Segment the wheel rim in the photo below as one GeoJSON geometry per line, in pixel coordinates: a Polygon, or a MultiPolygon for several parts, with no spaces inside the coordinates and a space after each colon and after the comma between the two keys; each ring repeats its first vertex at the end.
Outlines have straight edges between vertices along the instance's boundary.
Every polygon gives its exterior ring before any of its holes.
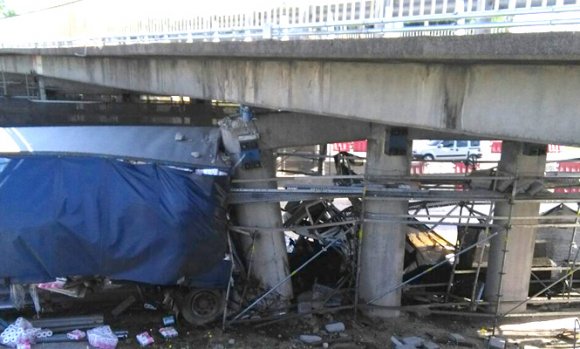
{"type": "Polygon", "coordinates": [[[206,291],[201,291],[192,296],[190,306],[192,313],[196,316],[203,318],[213,316],[218,310],[219,304],[219,300],[214,292],[206,291]]]}

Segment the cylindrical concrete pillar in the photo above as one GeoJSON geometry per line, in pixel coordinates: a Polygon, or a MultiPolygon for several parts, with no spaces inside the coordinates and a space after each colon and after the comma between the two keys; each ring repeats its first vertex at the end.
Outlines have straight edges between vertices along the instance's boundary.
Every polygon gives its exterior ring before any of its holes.
{"type": "MultiPolygon", "coordinates": [[[[261,231],[256,231],[254,245],[252,250],[252,237],[243,236],[241,240],[243,249],[246,253],[245,259],[252,265],[252,276],[258,280],[263,288],[268,289],[280,282],[289,275],[289,270],[286,246],[283,232],[261,231]]],[[[279,203],[251,203],[251,204],[236,205],[235,212],[239,226],[253,227],[278,228],[282,227],[281,211],[279,203]]],[[[275,177],[275,161],[272,151],[261,150],[261,168],[248,169],[238,168],[235,174],[236,179],[263,179],[275,177]]],[[[278,295],[283,304],[293,298],[292,285],[290,280],[278,287],[277,291],[273,293],[278,295]]],[[[257,182],[244,185],[245,187],[260,188],[275,188],[275,182],[257,182]]]]}
{"type": "MultiPolygon", "coordinates": [[[[485,299],[491,303],[490,311],[495,312],[499,298],[499,312],[504,313],[512,309],[520,302],[527,298],[529,287],[536,234],[536,228],[519,226],[517,224],[535,224],[537,219],[529,220],[512,220],[509,232],[504,230],[490,241],[490,247],[485,289],[485,299]]],[[[520,142],[503,141],[501,158],[498,168],[498,176],[514,175],[523,176],[543,176],[546,162],[545,146],[531,146],[541,150],[532,152],[526,151],[530,146],[520,142]]],[[[493,213],[498,216],[510,217],[538,216],[540,203],[516,203],[498,202],[493,213]]],[[[516,181],[517,191],[525,191],[530,184],[531,180],[521,179],[516,181]]],[[[499,190],[511,192],[509,181],[499,181],[497,186],[499,190]]],[[[494,220],[494,224],[505,226],[509,223],[506,219],[494,220]]],[[[526,311],[525,304],[514,311],[526,311]]]]}
{"type": "MultiPolygon", "coordinates": [[[[405,247],[406,225],[398,222],[364,222],[361,245],[359,291],[361,302],[367,302],[384,294],[398,285],[402,282],[405,247]]],[[[411,142],[404,136],[404,154],[390,151],[389,147],[393,144],[391,130],[385,126],[373,125],[371,136],[368,140],[365,176],[372,180],[372,176],[391,176],[396,175],[405,176],[409,174],[411,142]]],[[[364,211],[366,217],[376,216],[387,217],[391,215],[408,215],[408,203],[404,201],[392,201],[386,200],[364,200],[364,211]]],[[[398,289],[376,300],[373,304],[381,306],[400,306],[401,290],[398,289]]],[[[381,309],[377,307],[365,311],[368,316],[384,318],[398,316],[398,311],[381,309]]],[[[401,218],[395,218],[392,220],[401,220],[401,218]]]]}

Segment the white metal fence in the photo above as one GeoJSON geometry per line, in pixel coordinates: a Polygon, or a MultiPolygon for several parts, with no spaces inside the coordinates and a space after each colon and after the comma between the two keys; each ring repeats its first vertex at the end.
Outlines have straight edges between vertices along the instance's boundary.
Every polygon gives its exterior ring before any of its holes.
{"type": "Polygon", "coordinates": [[[50,47],[95,46],[140,43],[201,40],[208,41],[246,41],[268,39],[276,40],[410,36],[423,35],[461,35],[485,33],[535,31],[571,31],[580,29],[580,0],[359,0],[355,1],[333,0],[272,0],[266,5],[257,1],[215,0],[204,3],[200,1],[166,0],[161,1],[127,0],[82,0],[70,4],[34,13],[0,20],[0,47],[8,48],[29,47],[50,47]]]}

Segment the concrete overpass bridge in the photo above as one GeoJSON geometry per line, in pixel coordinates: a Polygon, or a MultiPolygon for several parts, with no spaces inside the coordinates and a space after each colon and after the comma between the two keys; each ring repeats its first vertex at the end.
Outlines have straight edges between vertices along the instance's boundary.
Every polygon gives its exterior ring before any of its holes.
{"type": "Polygon", "coordinates": [[[574,33],[543,33],[539,34],[510,34],[455,37],[305,41],[279,41],[149,44],[78,48],[26,49],[4,49],[0,51],[0,70],[9,73],[30,74],[110,88],[164,95],[183,95],[206,100],[224,100],[257,107],[320,115],[478,137],[520,140],[539,143],[580,144],[576,91],[580,90],[580,36],[574,33]]]}
{"type": "MultiPolygon", "coordinates": [[[[0,21],[1,32],[25,33],[18,37],[0,40],[0,71],[6,74],[35,75],[41,91],[44,78],[103,91],[124,91],[162,95],[188,96],[202,100],[222,100],[272,110],[256,121],[263,156],[261,169],[237,169],[237,179],[258,182],[239,186],[266,190],[275,188],[272,148],[368,138],[367,179],[385,177],[405,179],[410,169],[410,139],[430,137],[506,139],[498,172],[513,179],[519,176],[544,177],[546,143],[580,145],[577,93],[580,89],[580,38],[575,32],[514,33],[522,28],[540,30],[576,30],[579,8],[572,2],[499,1],[490,2],[409,2],[369,1],[313,3],[305,7],[285,5],[266,10],[254,9],[219,15],[209,13],[184,19],[165,17],[143,20],[137,7],[124,18],[119,12],[102,23],[96,2],[87,1],[52,11],[62,20],[42,33],[17,30],[42,23],[40,14],[0,21]],[[80,6],[83,11],[78,17],[70,15],[80,6]]],[[[528,201],[505,200],[495,206],[498,238],[492,239],[485,297],[500,311],[508,311],[527,297],[535,230],[531,225],[512,226],[508,223],[513,216],[528,217],[538,215],[539,203],[528,197],[528,201]]],[[[399,221],[364,218],[359,295],[368,304],[398,307],[406,226],[399,221]]],[[[239,205],[237,212],[239,225],[264,229],[257,241],[256,273],[265,286],[279,285],[289,274],[283,237],[266,230],[281,228],[279,204],[261,202],[239,205]]],[[[408,202],[399,199],[389,201],[388,196],[381,199],[364,196],[366,213],[371,216],[399,216],[408,214],[408,202]]],[[[226,146],[232,154],[240,154],[237,125],[224,130],[226,146]]],[[[380,307],[370,312],[379,316],[393,315],[392,309],[380,307]]],[[[284,298],[293,295],[288,283],[276,290],[284,298]]],[[[9,126],[16,118],[10,114],[4,125],[9,126]]],[[[504,190],[515,184],[499,183],[504,190]]]]}

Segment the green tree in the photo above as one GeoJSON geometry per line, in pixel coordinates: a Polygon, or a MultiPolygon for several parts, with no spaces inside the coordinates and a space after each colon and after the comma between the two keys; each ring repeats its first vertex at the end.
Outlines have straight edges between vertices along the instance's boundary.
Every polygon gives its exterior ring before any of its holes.
{"type": "Polygon", "coordinates": [[[7,8],[4,0],[0,0],[0,17],[11,17],[16,15],[16,13],[12,10],[7,8]]]}

